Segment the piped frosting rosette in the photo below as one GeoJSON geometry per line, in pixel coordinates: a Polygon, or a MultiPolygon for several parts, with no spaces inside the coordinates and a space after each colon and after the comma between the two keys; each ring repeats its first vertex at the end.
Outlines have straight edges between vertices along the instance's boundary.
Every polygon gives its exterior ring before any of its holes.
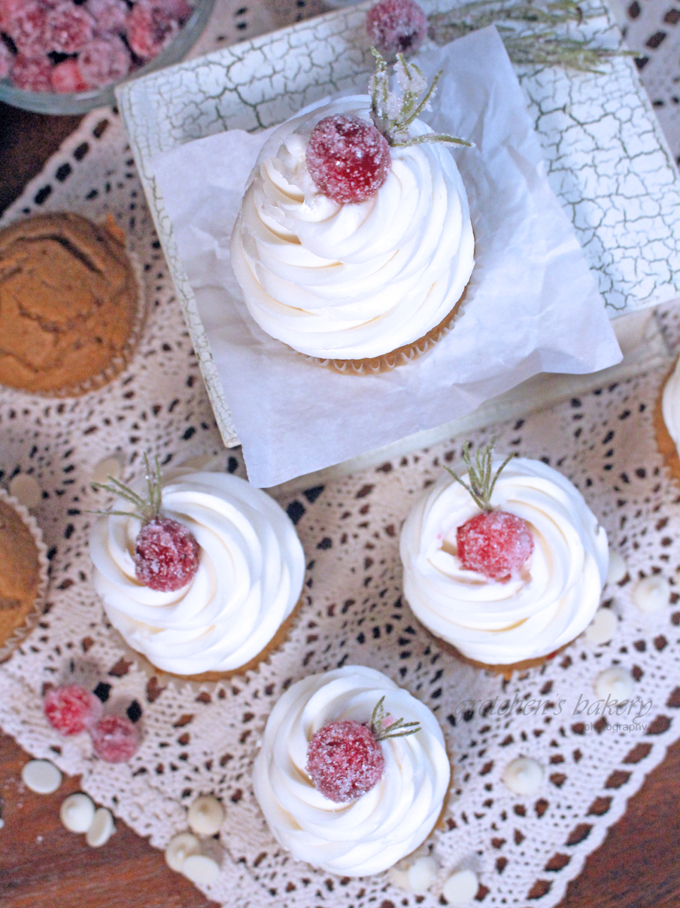
{"type": "Polygon", "coordinates": [[[139,583],[135,575],[135,540],[142,525],[136,516],[104,516],[95,521],[90,540],[90,552],[94,566],[94,585],[103,601],[108,618],[131,648],[145,656],[155,667],[179,675],[232,671],[248,663],[264,650],[299,601],[305,570],[304,554],[292,522],[278,504],[265,493],[241,479],[224,473],[199,472],[182,475],[162,487],[162,513],[188,526],[200,547],[198,570],[188,584],[174,592],[155,591],[139,583]]]}
{"type": "Polygon", "coordinates": [[[347,666],[336,670],[307,677],[290,687],[275,705],[266,725],[261,748],[254,763],[253,782],[257,799],[274,836],[297,859],[342,876],[358,877],[382,872],[418,847],[431,831],[440,814],[450,778],[450,766],[438,721],[427,707],[380,672],[362,666],[347,666]],[[367,794],[346,803],[338,804],[317,791],[306,772],[308,744],[314,734],[329,723],[345,719],[367,724],[377,703],[383,695],[385,712],[420,724],[420,731],[407,737],[390,738],[382,742],[386,770],[378,783],[367,794]]]}
{"type": "Polygon", "coordinates": [[[404,593],[417,618],[436,635],[452,644],[467,658],[490,665],[508,665],[546,656],[573,640],[588,626],[598,606],[608,567],[607,536],[580,493],[562,474],[539,461],[515,458],[504,468],[494,488],[490,504],[526,520],[534,542],[533,554],[518,574],[505,582],[490,580],[475,571],[463,568],[456,552],[456,529],[481,512],[466,489],[446,473],[415,504],[402,528],[400,550],[404,571],[404,593]]]}
{"type": "MultiPolygon", "coordinates": [[[[379,357],[424,337],[451,313],[464,292],[474,265],[474,241],[466,192],[450,148],[431,143],[391,149],[391,168],[383,185],[366,201],[345,205],[332,201],[316,188],[305,163],[306,146],[314,126],[327,115],[339,114],[369,119],[369,96],[351,96],[305,112],[281,125],[265,143],[253,172],[231,240],[231,262],[252,317],[269,335],[314,358],[337,360],[363,360],[379,357]]],[[[409,128],[413,137],[433,131],[418,119],[409,128]]]]}

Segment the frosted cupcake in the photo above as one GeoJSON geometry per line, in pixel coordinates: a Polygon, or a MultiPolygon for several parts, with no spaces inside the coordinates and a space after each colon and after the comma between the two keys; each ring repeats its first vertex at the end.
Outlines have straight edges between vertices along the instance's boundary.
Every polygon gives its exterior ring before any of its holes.
{"type": "Polygon", "coordinates": [[[678,446],[680,442],[680,358],[664,382],[654,415],[654,423],[658,448],[665,462],[674,478],[680,481],[680,457],[678,453],[678,446]]]}
{"type": "Polygon", "coordinates": [[[327,673],[309,676],[290,687],[276,704],[268,720],[252,774],[255,794],[274,837],[297,859],[342,876],[358,877],[382,872],[416,849],[432,830],[441,813],[450,778],[450,767],[440,726],[430,710],[380,672],[362,666],[347,666],[327,673]]]}
{"type": "Polygon", "coordinates": [[[305,564],[303,551],[292,522],[275,501],[243,480],[227,474],[207,472],[187,473],[162,485],[158,463],[152,470],[147,460],[147,495],[145,499],[116,481],[104,488],[121,496],[125,508],[98,517],[90,536],[90,552],[94,567],[94,586],[102,598],[107,616],[131,648],[145,656],[154,667],[181,676],[221,676],[253,667],[278,643],[301,595],[305,564]]]}
{"type": "Polygon", "coordinates": [[[469,472],[460,478],[450,470],[422,495],[407,517],[401,533],[400,552],[404,570],[404,594],[421,623],[471,661],[506,673],[538,663],[576,638],[591,622],[599,603],[608,568],[607,535],[576,488],[564,476],[542,462],[520,458],[492,463],[492,444],[478,452],[474,466],[466,446],[464,455],[469,472]]]}
{"type": "Polygon", "coordinates": [[[250,314],[265,332],[296,350],[338,370],[360,374],[383,371],[405,363],[429,349],[449,327],[473,270],[474,241],[466,192],[455,161],[443,142],[468,143],[435,133],[417,117],[431,96],[434,85],[419,103],[415,100],[427,87],[417,67],[398,64],[404,98],[390,93],[382,57],[372,83],[372,96],[347,97],[303,113],[281,125],[265,144],[252,174],[232,236],[231,262],[250,314]]]}

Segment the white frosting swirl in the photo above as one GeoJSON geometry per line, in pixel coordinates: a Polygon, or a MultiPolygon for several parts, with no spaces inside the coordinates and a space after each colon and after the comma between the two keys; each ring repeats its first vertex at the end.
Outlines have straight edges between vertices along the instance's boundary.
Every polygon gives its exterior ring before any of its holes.
{"type": "Polygon", "coordinates": [[[356,877],[382,872],[419,846],[432,829],[441,812],[450,777],[450,767],[441,730],[431,710],[377,670],[359,666],[347,666],[327,673],[310,676],[293,685],[278,701],[267,722],[261,748],[255,760],[253,775],[254,791],[268,823],[277,840],[298,859],[339,875],[356,877]],[[377,785],[363,796],[344,804],[335,803],[315,789],[306,772],[308,743],[316,731],[333,721],[350,719],[363,723],[370,721],[374,707],[384,694],[386,713],[420,723],[421,731],[407,737],[386,739],[382,744],[386,770],[377,785]]]}
{"type": "MultiPolygon", "coordinates": [[[[351,96],[302,114],[282,124],[266,142],[253,172],[231,240],[231,261],[251,315],[268,334],[311,356],[345,359],[361,359],[379,356],[419,339],[442,321],[462,295],[473,268],[474,242],[466,193],[450,149],[439,143],[391,149],[392,166],[385,182],[372,197],[360,203],[340,205],[318,192],[305,164],[307,142],[316,123],[332,114],[356,115],[369,120],[369,97],[351,96]]],[[[412,136],[432,132],[424,123],[417,121],[411,127],[412,136]]]]}
{"type": "Polygon", "coordinates": [[[162,513],[188,526],[200,546],[199,569],[189,583],[175,592],[154,591],[136,581],[134,561],[135,541],[142,524],[135,516],[107,516],[97,519],[90,536],[90,552],[94,566],[94,586],[103,600],[108,618],[132,648],[146,656],[157,668],[184,676],[210,671],[230,671],[248,663],[264,649],[299,600],[304,576],[304,553],[291,520],[272,498],[243,480],[224,473],[199,472],[182,475],[162,487],[162,513]]]}
{"type": "Polygon", "coordinates": [[[680,450],[680,358],[679,358],[673,371],[666,382],[662,395],[662,415],[670,436],[677,450],[680,450]]]}
{"type": "Polygon", "coordinates": [[[534,551],[518,576],[506,582],[493,581],[476,572],[463,568],[456,552],[456,529],[480,512],[469,493],[447,473],[414,504],[401,532],[400,552],[404,568],[404,593],[415,614],[433,633],[454,645],[464,656],[488,664],[510,664],[547,655],[573,640],[587,627],[596,612],[607,573],[608,551],[606,534],[576,488],[560,473],[539,461],[517,458],[507,464],[496,483],[491,500],[492,506],[517,515],[528,523],[534,544],[534,551]]]}

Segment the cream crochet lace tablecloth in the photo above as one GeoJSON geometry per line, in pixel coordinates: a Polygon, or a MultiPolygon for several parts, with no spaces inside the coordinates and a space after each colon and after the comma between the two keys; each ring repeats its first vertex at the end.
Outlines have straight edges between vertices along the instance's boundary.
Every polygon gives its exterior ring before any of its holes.
{"type": "MultiPolygon", "coordinates": [[[[128,479],[138,472],[142,452],[157,453],[165,464],[223,450],[117,115],[101,111],[88,117],[4,218],[5,223],[40,209],[73,209],[99,220],[110,210],[128,232],[130,244],[144,265],[149,312],[145,334],[130,368],[109,387],[76,400],[51,401],[8,390],[0,390],[0,479],[5,483],[19,471],[35,476],[44,493],[36,514],[51,550],[52,583],[47,614],[28,640],[0,670],[0,724],[32,754],[49,757],[69,774],[82,774],[82,787],[159,848],[186,825],[186,808],[199,793],[213,792],[223,800],[228,814],[220,836],[222,873],[205,894],[226,905],[342,906],[439,906],[442,882],[454,868],[469,867],[480,876],[479,900],[486,906],[555,905],[651,769],[680,734],[680,611],[674,591],[667,609],[656,615],[642,615],[630,601],[633,581],[659,571],[676,588],[680,554],[679,488],[665,475],[653,438],[652,411],[665,368],[601,389],[529,417],[494,427],[499,450],[547,460],[574,481],[609,531],[612,547],[626,558],[630,576],[605,592],[619,620],[613,641],[596,647],[580,638],[554,661],[509,682],[458,663],[417,623],[401,598],[398,530],[416,494],[440,474],[442,463],[459,461],[463,438],[325,484],[278,496],[296,522],[309,561],[303,607],[284,645],[257,671],[229,683],[196,685],[150,676],[107,625],[91,584],[87,540],[90,516],[82,511],[97,505],[89,484],[94,464],[118,451],[128,479]],[[358,662],[380,668],[429,705],[440,719],[454,767],[455,791],[441,828],[427,840],[443,871],[429,892],[417,898],[394,888],[384,875],[359,881],[334,878],[290,859],[272,840],[252,795],[250,769],[264,721],[283,689],[307,673],[358,662]],[[124,709],[136,701],[144,734],[141,749],[129,764],[111,765],[92,758],[88,736],[63,739],[49,729],[40,709],[43,686],[85,674],[110,684],[110,701],[124,709]],[[632,671],[641,706],[623,720],[601,715],[593,684],[599,671],[618,664],[632,671]],[[500,779],[506,763],[526,753],[546,766],[546,782],[535,798],[513,796],[500,779]]],[[[294,5],[271,4],[278,12],[224,2],[202,42],[203,48],[294,20],[294,5]]],[[[680,318],[671,309],[660,316],[671,349],[680,347],[680,318]]],[[[244,475],[238,452],[222,453],[230,471],[244,475]]],[[[490,430],[474,433],[475,443],[490,438],[490,430]]],[[[678,134],[668,131],[678,155],[678,134]]]]}

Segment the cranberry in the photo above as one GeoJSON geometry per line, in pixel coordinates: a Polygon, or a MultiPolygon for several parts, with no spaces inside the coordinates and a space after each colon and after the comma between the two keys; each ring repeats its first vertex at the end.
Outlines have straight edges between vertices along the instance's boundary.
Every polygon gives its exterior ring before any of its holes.
{"type": "Polygon", "coordinates": [[[95,31],[96,35],[122,34],[126,31],[129,9],[123,0],[88,0],[87,8],[95,23],[95,31]]]}
{"type": "Polygon", "coordinates": [[[128,42],[133,52],[139,57],[146,60],[155,57],[166,47],[179,31],[180,23],[177,17],[173,15],[173,10],[144,0],[140,0],[133,8],[128,21],[128,30],[127,34],[128,42]]]}
{"type": "Polygon", "coordinates": [[[78,685],[69,685],[52,689],[45,697],[43,706],[45,714],[51,726],[65,736],[77,734],[92,727],[101,716],[103,709],[101,701],[93,693],[78,685]]]}
{"type": "Polygon", "coordinates": [[[368,11],[366,18],[366,27],[370,41],[384,55],[393,57],[400,53],[405,54],[413,53],[419,49],[427,34],[428,21],[425,12],[414,0],[380,0],[377,4],[368,11]]]}
{"type": "Polygon", "coordinates": [[[122,78],[129,73],[132,63],[132,59],[122,39],[117,36],[110,35],[95,38],[82,48],[78,58],[78,62],[81,73],[86,82],[93,87],[101,87],[122,78]]]}
{"type": "Polygon", "coordinates": [[[14,60],[10,75],[12,83],[18,88],[31,91],[51,91],[51,78],[52,64],[48,57],[32,58],[19,54],[14,60]]]}
{"type": "Polygon", "coordinates": [[[94,35],[94,20],[84,8],[76,6],[69,0],[63,0],[47,12],[46,29],[47,40],[52,51],[70,54],[77,53],[94,35]]]}
{"type": "Polygon", "coordinates": [[[339,204],[362,202],[373,195],[386,180],[391,161],[389,146],[386,140],[373,124],[355,116],[338,115],[325,118],[318,123],[311,134],[306,153],[306,162],[310,174],[320,192],[339,204]]]}
{"type": "Polygon", "coordinates": [[[94,753],[103,760],[110,763],[120,763],[129,761],[138,749],[140,737],[137,726],[125,716],[109,715],[99,720],[92,731],[92,741],[94,753]]]}
{"type": "Polygon", "coordinates": [[[183,524],[171,518],[158,517],[145,524],[136,538],[135,561],[136,578],[139,582],[153,590],[170,592],[180,589],[192,579],[198,569],[199,559],[199,546],[190,530],[183,524]]]}
{"type": "Polygon", "coordinates": [[[384,774],[385,762],[381,747],[370,728],[352,720],[342,720],[328,724],[315,733],[309,743],[307,757],[307,771],[316,789],[333,802],[344,803],[363,795],[372,789],[384,774]]]}
{"type": "Polygon", "coordinates": [[[491,579],[501,580],[507,579],[524,565],[533,552],[533,539],[527,522],[515,515],[499,510],[480,513],[457,529],[458,556],[464,569],[476,571],[491,579]]]}
{"type": "Polygon", "coordinates": [[[47,9],[37,0],[26,0],[16,11],[12,12],[7,23],[7,32],[13,40],[19,54],[28,58],[38,58],[44,56],[52,50],[47,39],[47,9]]]}

